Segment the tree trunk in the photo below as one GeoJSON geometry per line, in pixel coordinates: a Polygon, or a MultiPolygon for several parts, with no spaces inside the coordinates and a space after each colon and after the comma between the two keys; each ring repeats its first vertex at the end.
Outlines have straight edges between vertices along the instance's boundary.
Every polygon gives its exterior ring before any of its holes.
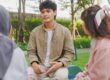
{"type": "MultiPolygon", "coordinates": [[[[71,0],[71,16],[72,28],[72,34],[73,44],[75,44],[74,42],[75,38],[75,32],[74,19],[74,4],[73,6],[74,2],[75,1],[71,0]]],[[[75,54],[74,59],[77,60],[77,56],[76,49],[75,45],[74,45],[74,49],[75,51],[74,56],[75,54]]]]}
{"type": "Polygon", "coordinates": [[[74,21],[74,7],[73,2],[74,4],[73,0],[71,0],[71,16],[72,28],[72,33],[71,31],[72,35],[72,38],[75,39],[75,34],[74,21]]]}
{"type": "Polygon", "coordinates": [[[110,4],[110,0],[108,0],[109,6],[110,4]]]}
{"type": "Polygon", "coordinates": [[[23,32],[22,35],[23,33],[22,40],[23,41],[25,41],[25,34],[24,36],[25,28],[25,1],[27,0],[22,0],[22,7],[23,11],[22,16],[22,28],[23,32]]]}
{"type": "Polygon", "coordinates": [[[19,4],[18,15],[18,22],[19,28],[18,33],[18,37],[17,40],[18,38],[17,43],[19,41],[20,42],[24,42],[24,37],[25,23],[25,0],[19,0],[19,4]],[[23,10],[23,11],[22,12],[22,10],[23,10]]]}
{"type": "Polygon", "coordinates": [[[18,36],[17,41],[18,43],[20,36],[21,32],[20,34],[21,28],[21,0],[19,0],[19,4],[18,13],[18,28],[19,26],[18,34],[17,38],[18,36]]]}

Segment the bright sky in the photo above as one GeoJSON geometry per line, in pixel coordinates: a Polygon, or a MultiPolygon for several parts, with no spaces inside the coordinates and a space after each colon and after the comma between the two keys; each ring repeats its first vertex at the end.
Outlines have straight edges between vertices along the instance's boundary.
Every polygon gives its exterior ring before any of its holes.
{"type": "MultiPolygon", "coordinates": [[[[7,8],[9,11],[15,11],[16,12],[18,8],[18,1],[20,0],[0,0],[0,4],[7,8]]],[[[32,8],[34,7],[38,7],[38,5],[33,1],[37,1],[35,0],[25,0],[27,1],[26,4],[26,12],[29,13],[36,13],[34,9],[32,8]]],[[[60,10],[59,5],[57,5],[58,7],[57,13],[57,17],[66,17],[66,18],[70,17],[70,13],[69,10],[63,10],[65,11],[60,10]]],[[[56,4],[58,1],[59,0],[56,0],[56,4]]]]}
{"type": "MultiPolygon", "coordinates": [[[[0,0],[0,4],[7,8],[9,11],[17,11],[18,7],[18,1],[20,0],[0,0]]],[[[36,0],[25,0],[27,1],[26,4],[26,12],[31,13],[35,13],[35,9],[34,11],[33,7],[38,7],[38,5],[33,1],[38,1],[36,0]]],[[[58,8],[57,13],[57,17],[62,17],[69,18],[70,16],[70,11],[68,10],[63,10],[63,12],[60,8],[60,5],[58,4],[58,0],[55,0],[55,1],[57,4],[58,8]]],[[[107,5],[108,4],[107,0],[102,0],[101,5],[104,6],[102,5],[107,5]]]]}
{"type": "MultiPolygon", "coordinates": [[[[18,0],[0,0],[0,4],[2,5],[10,11],[17,11],[18,9],[18,0]]],[[[32,1],[27,0],[26,5],[26,12],[30,13],[28,12],[33,13],[34,11],[32,7],[36,4],[32,1]]]]}

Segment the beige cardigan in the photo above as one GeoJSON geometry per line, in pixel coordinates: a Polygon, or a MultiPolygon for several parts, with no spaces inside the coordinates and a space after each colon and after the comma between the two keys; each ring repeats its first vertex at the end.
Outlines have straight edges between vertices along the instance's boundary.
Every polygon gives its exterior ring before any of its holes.
{"type": "MultiPolygon", "coordinates": [[[[65,27],[57,23],[55,23],[53,31],[52,41],[51,42],[50,61],[59,61],[63,62],[64,66],[68,66],[66,65],[72,60],[74,51],[73,43],[71,37],[70,31],[65,27]]],[[[28,52],[30,60],[30,62],[36,61],[42,64],[43,64],[45,59],[47,47],[47,33],[44,27],[44,25],[41,25],[37,27],[31,32],[28,46],[28,52]]]]}

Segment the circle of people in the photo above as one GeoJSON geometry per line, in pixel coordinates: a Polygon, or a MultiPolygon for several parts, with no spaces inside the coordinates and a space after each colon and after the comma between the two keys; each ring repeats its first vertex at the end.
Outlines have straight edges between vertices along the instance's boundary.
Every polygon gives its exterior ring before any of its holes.
{"type": "MultiPolygon", "coordinates": [[[[42,20],[42,24],[38,26],[34,29],[31,31],[27,49],[27,52],[29,60],[29,65],[27,64],[26,59],[24,53],[9,36],[11,35],[11,30],[12,28],[9,13],[3,6],[0,6],[0,57],[0,80],[68,80],[68,66],[73,57],[75,52],[72,40],[70,31],[64,26],[56,22],[57,8],[57,4],[49,0],[48,0],[41,2],[41,3],[39,7],[40,13],[42,20]]],[[[91,39],[90,57],[88,62],[84,70],[75,75],[74,79],[71,80],[110,80],[110,52],[110,7],[108,6],[101,7],[98,5],[93,5],[85,9],[81,14],[81,18],[83,22],[83,24],[82,28],[84,31],[86,35],[90,36],[92,40],[91,39]]]]}

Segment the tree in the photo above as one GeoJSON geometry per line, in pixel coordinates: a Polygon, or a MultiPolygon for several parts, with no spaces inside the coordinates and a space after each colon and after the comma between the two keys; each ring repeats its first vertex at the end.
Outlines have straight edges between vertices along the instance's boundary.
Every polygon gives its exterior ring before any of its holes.
{"type": "MultiPolygon", "coordinates": [[[[65,9],[70,8],[71,10],[71,25],[72,29],[71,32],[74,39],[75,39],[75,32],[74,19],[75,16],[74,15],[79,11],[81,11],[90,6],[94,4],[95,2],[95,0],[59,0],[60,6],[61,4],[61,9],[65,9]]],[[[97,1],[98,1],[99,0],[97,0],[97,1]]],[[[79,15],[79,14],[78,13],[78,15],[79,15]]]]}
{"type": "Polygon", "coordinates": [[[22,42],[24,41],[24,37],[25,25],[25,0],[19,0],[19,4],[18,13],[18,23],[19,29],[17,35],[17,41],[22,42]]]}
{"type": "MultiPolygon", "coordinates": [[[[71,32],[73,40],[74,42],[76,35],[75,37],[76,30],[76,26],[74,24],[74,18],[75,20],[74,15],[74,14],[78,12],[77,11],[84,9],[92,4],[92,6],[95,0],[69,0],[71,1],[67,0],[69,1],[64,0],[60,0],[60,4],[62,5],[62,9],[68,8],[68,6],[71,10],[71,25],[72,29],[71,32]]],[[[77,60],[76,47],[75,49],[75,60],[77,60]]]]}

